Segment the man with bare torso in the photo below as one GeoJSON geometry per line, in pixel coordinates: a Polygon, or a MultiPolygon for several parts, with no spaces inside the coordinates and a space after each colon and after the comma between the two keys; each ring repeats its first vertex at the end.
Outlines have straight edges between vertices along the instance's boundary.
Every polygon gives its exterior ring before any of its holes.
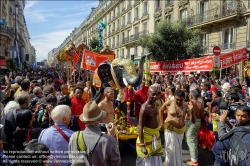
{"type": "Polygon", "coordinates": [[[162,107],[161,107],[159,111],[160,123],[160,129],[164,129],[165,127],[165,151],[166,155],[164,164],[167,166],[178,166],[182,165],[182,143],[184,132],[186,131],[185,118],[187,114],[189,109],[191,114],[190,117],[192,123],[195,123],[195,117],[193,109],[193,105],[191,101],[188,104],[184,102],[185,94],[182,90],[176,90],[174,94],[174,100],[170,100],[164,103],[162,107]],[[167,117],[164,125],[163,118],[163,113],[166,109],[167,115],[167,117]]]}
{"type": "Polygon", "coordinates": [[[157,119],[158,112],[156,100],[157,94],[157,88],[152,86],[151,85],[148,91],[148,96],[147,100],[141,107],[140,113],[139,116],[139,120],[138,133],[139,135],[136,142],[136,149],[137,153],[136,166],[143,166],[147,165],[154,166],[162,166],[162,162],[161,155],[163,154],[161,145],[159,129],[158,127],[159,125],[157,119]]]}
{"type": "Polygon", "coordinates": [[[100,127],[102,131],[106,132],[106,128],[105,124],[109,124],[111,121],[113,124],[114,120],[114,108],[113,104],[114,98],[114,90],[110,87],[106,87],[104,90],[104,94],[105,98],[97,105],[101,108],[100,109],[106,112],[106,117],[102,119],[101,123],[99,127],[100,127]]]}
{"type": "Polygon", "coordinates": [[[198,91],[196,90],[191,90],[189,96],[189,100],[192,101],[193,106],[193,110],[196,119],[194,125],[190,120],[190,112],[186,117],[186,137],[187,143],[189,147],[191,157],[191,161],[187,162],[188,165],[198,165],[198,132],[200,127],[201,119],[204,115],[204,105],[203,101],[198,101],[199,96],[200,96],[198,91]]]}

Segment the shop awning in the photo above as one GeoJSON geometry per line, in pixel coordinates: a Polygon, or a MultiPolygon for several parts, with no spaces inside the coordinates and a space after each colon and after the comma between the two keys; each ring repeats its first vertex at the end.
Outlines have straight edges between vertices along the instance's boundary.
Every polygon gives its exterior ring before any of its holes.
{"type": "MultiPolygon", "coordinates": [[[[154,62],[150,62],[150,72],[179,72],[177,71],[186,72],[207,71],[211,71],[213,67],[214,61],[214,56],[207,56],[207,57],[188,59],[182,60],[162,61],[154,62]]],[[[229,67],[247,59],[247,50],[246,48],[242,48],[237,50],[220,55],[220,61],[222,70],[223,69],[229,67]]]]}

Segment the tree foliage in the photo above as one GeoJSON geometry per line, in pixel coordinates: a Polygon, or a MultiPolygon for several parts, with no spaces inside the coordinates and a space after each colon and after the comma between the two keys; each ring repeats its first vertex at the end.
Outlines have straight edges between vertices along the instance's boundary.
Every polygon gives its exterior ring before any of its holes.
{"type": "Polygon", "coordinates": [[[89,45],[90,48],[92,50],[90,51],[99,52],[98,46],[99,42],[97,38],[95,37],[94,37],[90,40],[89,45]]]}
{"type": "Polygon", "coordinates": [[[203,47],[201,35],[202,35],[202,31],[199,29],[190,29],[186,28],[185,24],[181,22],[171,23],[166,20],[163,20],[157,24],[156,31],[153,33],[145,36],[139,39],[139,45],[146,49],[148,52],[152,52],[153,54],[154,55],[150,58],[156,61],[170,60],[183,59],[195,58],[200,57],[200,55],[203,51],[203,47]]]}

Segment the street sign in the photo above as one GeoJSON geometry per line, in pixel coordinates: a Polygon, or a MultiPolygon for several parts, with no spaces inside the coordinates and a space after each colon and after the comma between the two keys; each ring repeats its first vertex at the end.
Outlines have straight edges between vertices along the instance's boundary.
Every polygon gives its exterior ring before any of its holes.
{"type": "Polygon", "coordinates": [[[219,56],[221,54],[221,50],[219,46],[214,46],[213,49],[213,53],[215,56],[219,56]]]}

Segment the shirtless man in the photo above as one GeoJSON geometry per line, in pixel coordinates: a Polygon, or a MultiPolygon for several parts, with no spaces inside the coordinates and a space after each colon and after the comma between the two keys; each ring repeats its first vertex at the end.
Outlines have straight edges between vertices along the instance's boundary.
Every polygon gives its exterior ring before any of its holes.
{"type": "Polygon", "coordinates": [[[188,165],[198,165],[198,132],[200,127],[201,119],[202,118],[204,117],[204,104],[202,100],[200,103],[199,96],[200,96],[198,91],[196,90],[191,90],[189,96],[189,100],[192,101],[193,106],[193,110],[196,119],[194,125],[190,120],[190,112],[186,117],[186,137],[187,143],[189,147],[191,157],[191,161],[187,162],[188,165]]]}
{"type": "Polygon", "coordinates": [[[104,94],[105,98],[97,105],[101,108],[100,109],[106,112],[106,117],[103,119],[102,119],[101,123],[99,127],[100,127],[102,131],[106,132],[107,129],[106,128],[105,124],[109,124],[110,122],[114,123],[114,108],[113,104],[114,98],[114,90],[110,87],[106,87],[104,90],[104,94]]]}
{"type": "Polygon", "coordinates": [[[159,126],[157,119],[157,117],[159,113],[157,107],[156,99],[157,95],[157,88],[153,86],[150,86],[148,92],[148,96],[147,100],[141,107],[141,109],[139,115],[139,120],[138,133],[139,135],[136,142],[136,149],[137,153],[136,166],[143,166],[147,165],[156,166],[162,166],[162,161],[161,157],[163,153],[161,143],[160,139],[159,141],[160,135],[159,130],[158,126],[159,126]]]}
{"type": "Polygon", "coordinates": [[[160,123],[160,129],[164,129],[165,127],[165,151],[166,155],[164,165],[169,166],[178,166],[182,165],[182,142],[184,133],[186,129],[185,121],[185,117],[187,114],[189,109],[191,114],[190,117],[192,123],[195,123],[195,116],[194,114],[192,101],[188,103],[188,104],[184,102],[185,94],[182,90],[176,90],[174,94],[174,100],[170,100],[164,103],[162,107],[161,107],[159,111],[160,123]],[[167,117],[164,125],[163,118],[163,113],[166,109],[167,115],[167,117]]]}

